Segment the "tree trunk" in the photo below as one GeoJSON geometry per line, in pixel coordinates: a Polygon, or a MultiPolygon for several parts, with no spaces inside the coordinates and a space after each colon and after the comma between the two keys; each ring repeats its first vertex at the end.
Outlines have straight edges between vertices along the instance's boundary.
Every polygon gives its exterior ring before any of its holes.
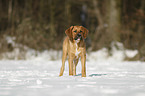
{"type": "MultiPolygon", "coordinates": [[[[144,20],[143,19],[139,19],[138,29],[138,33],[139,39],[142,39],[142,31],[143,32],[145,27],[144,24],[144,20]]],[[[143,14],[144,14],[145,2],[145,0],[141,0],[140,2],[141,4],[140,9],[140,13],[143,14]]],[[[144,40],[140,40],[142,41],[144,40]]],[[[143,42],[139,42],[141,43],[143,42]]]]}
{"type": "MultiPolygon", "coordinates": [[[[144,20],[143,19],[139,19],[138,30],[138,40],[139,38],[138,45],[139,55],[141,60],[145,61],[145,48],[144,39],[145,41],[144,37],[145,35],[143,35],[144,29],[145,31],[144,20]]],[[[140,3],[141,3],[140,10],[140,14],[144,14],[145,4],[145,0],[141,0],[140,3]]]]}
{"type": "Polygon", "coordinates": [[[108,37],[111,37],[112,41],[120,41],[120,31],[119,33],[121,26],[121,0],[109,0],[108,3],[109,7],[108,5],[108,20],[109,30],[109,34],[110,36],[108,37]]]}
{"type": "Polygon", "coordinates": [[[95,10],[95,14],[97,18],[99,25],[99,26],[103,26],[103,20],[98,6],[98,0],[93,0],[93,5],[95,10]]]}
{"type": "Polygon", "coordinates": [[[65,3],[65,7],[66,15],[66,19],[67,27],[70,27],[71,25],[71,7],[70,0],[66,0],[65,3]]]}
{"type": "Polygon", "coordinates": [[[9,27],[11,25],[12,13],[12,0],[9,0],[8,13],[8,21],[9,27]]]}
{"type": "Polygon", "coordinates": [[[95,14],[98,21],[98,26],[96,27],[96,31],[94,36],[94,40],[95,42],[98,38],[98,35],[99,37],[101,33],[102,35],[103,23],[103,19],[100,12],[98,5],[98,0],[93,0],[93,3],[92,1],[94,8],[95,14]]]}
{"type": "Polygon", "coordinates": [[[54,17],[54,11],[55,13],[54,8],[54,3],[53,5],[54,1],[52,0],[50,0],[50,40],[53,41],[55,36],[56,36],[55,30],[54,17]]]}
{"type": "Polygon", "coordinates": [[[102,16],[101,12],[100,11],[101,7],[97,6],[99,5],[98,2],[99,4],[99,0],[93,0],[92,3],[94,8],[94,12],[96,16],[96,18],[98,22],[98,24],[96,28],[94,36],[94,40],[92,44],[92,49],[95,50],[101,48],[105,46],[107,46],[107,42],[105,38],[107,37],[106,30],[107,27],[103,25],[106,23],[104,23],[105,19],[104,17],[106,16],[102,16]]]}
{"type": "Polygon", "coordinates": [[[92,2],[94,9],[94,13],[95,11],[96,18],[98,21],[98,26],[96,28],[95,33],[93,39],[94,37],[94,40],[92,44],[93,51],[94,50],[96,50],[98,46],[97,47],[96,41],[98,43],[100,39],[102,34],[101,30],[103,27],[103,21],[101,16],[100,11],[98,7],[98,0],[93,0],[92,2]]]}

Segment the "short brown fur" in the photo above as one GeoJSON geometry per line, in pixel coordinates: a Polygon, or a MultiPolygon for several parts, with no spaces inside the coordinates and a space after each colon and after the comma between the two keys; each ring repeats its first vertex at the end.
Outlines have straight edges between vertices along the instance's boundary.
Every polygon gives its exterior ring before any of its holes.
{"type": "Polygon", "coordinates": [[[88,30],[82,26],[72,26],[65,31],[65,32],[67,36],[63,42],[63,49],[62,64],[60,71],[60,75],[58,76],[62,76],[64,71],[65,63],[65,61],[67,57],[68,54],[69,59],[68,57],[69,67],[69,75],[76,75],[76,67],[78,63],[79,58],[81,58],[82,72],[82,77],[86,77],[86,63],[85,65],[86,61],[86,46],[84,40],[87,36],[88,34],[88,30]]]}

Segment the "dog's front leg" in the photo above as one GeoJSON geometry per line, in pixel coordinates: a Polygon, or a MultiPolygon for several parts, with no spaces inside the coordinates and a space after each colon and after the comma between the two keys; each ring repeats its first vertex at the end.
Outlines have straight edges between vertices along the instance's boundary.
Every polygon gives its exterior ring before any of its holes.
{"type": "Polygon", "coordinates": [[[86,54],[82,54],[81,59],[82,71],[82,77],[86,77],[86,63],[85,65],[86,59],[86,54]]]}
{"type": "Polygon", "coordinates": [[[76,75],[76,67],[78,63],[78,59],[74,59],[73,66],[73,75],[76,75]]]}
{"type": "Polygon", "coordinates": [[[69,61],[68,59],[69,63],[69,75],[73,75],[73,60],[72,56],[69,56],[69,61]]]}

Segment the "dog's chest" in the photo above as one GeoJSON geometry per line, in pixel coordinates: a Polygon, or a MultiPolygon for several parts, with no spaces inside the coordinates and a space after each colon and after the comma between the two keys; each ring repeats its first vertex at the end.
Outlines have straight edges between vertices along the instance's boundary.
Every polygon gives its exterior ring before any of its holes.
{"type": "Polygon", "coordinates": [[[75,43],[75,54],[76,58],[78,58],[81,51],[79,50],[78,45],[79,44],[75,43]]]}

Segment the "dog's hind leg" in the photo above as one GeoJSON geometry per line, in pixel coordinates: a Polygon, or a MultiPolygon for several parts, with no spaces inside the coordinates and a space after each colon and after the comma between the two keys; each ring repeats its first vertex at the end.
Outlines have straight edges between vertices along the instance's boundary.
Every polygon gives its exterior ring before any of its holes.
{"type": "Polygon", "coordinates": [[[62,60],[62,64],[60,72],[60,75],[58,76],[62,76],[65,68],[65,61],[67,57],[67,53],[65,52],[63,52],[62,60]]]}
{"type": "Polygon", "coordinates": [[[68,43],[67,44],[66,39],[63,44],[64,45],[62,46],[66,45],[64,48],[63,46],[63,51],[62,60],[62,65],[60,71],[60,75],[58,76],[62,76],[65,68],[65,61],[67,57],[68,52],[67,54],[67,52],[68,48],[67,50],[67,45],[68,43]]]}

